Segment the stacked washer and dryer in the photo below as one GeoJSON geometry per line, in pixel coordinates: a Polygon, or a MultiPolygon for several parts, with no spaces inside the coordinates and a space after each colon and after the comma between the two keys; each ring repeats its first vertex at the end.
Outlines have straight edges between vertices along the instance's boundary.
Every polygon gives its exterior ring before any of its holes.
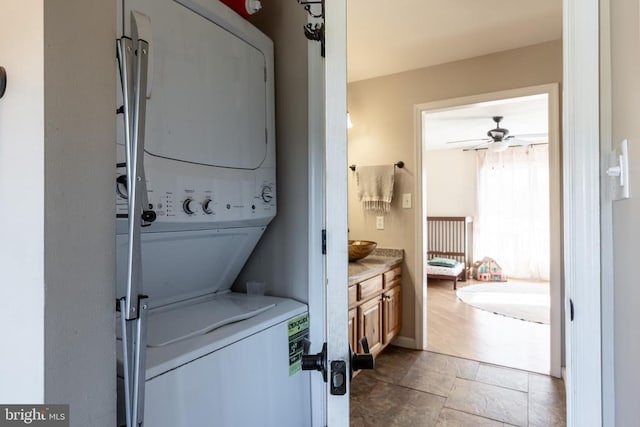
{"type": "MultiPolygon", "coordinates": [[[[140,235],[141,285],[147,311],[144,329],[142,410],[140,418],[145,426],[302,426],[310,424],[310,386],[308,373],[299,372],[299,349],[308,321],[306,305],[290,299],[231,292],[232,285],[276,211],[273,51],[272,41],[218,0],[123,0],[120,5],[118,30],[122,38],[139,31],[128,19],[135,14],[147,17],[148,60],[146,108],[143,166],[146,176],[145,207],[155,216],[142,223],[140,235]]],[[[124,298],[127,293],[130,221],[126,175],[130,172],[124,138],[126,122],[118,115],[117,224],[117,296],[124,298]]],[[[119,353],[119,425],[125,425],[125,356],[119,353]]],[[[119,103],[125,102],[120,88],[119,103]]]]}

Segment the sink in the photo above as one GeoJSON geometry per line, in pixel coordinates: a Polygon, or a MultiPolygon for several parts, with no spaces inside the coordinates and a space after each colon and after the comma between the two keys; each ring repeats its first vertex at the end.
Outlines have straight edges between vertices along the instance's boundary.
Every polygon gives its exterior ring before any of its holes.
{"type": "Polygon", "coordinates": [[[376,242],[363,240],[348,240],[348,257],[350,262],[359,260],[371,254],[372,251],[376,248],[377,244],[376,242]]]}

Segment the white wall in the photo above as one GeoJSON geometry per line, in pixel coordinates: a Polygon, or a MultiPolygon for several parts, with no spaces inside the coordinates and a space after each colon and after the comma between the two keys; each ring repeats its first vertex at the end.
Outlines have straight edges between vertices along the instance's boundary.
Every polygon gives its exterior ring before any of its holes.
{"type": "Polygon", "coordinates": [[[638,319],[638,305],[640,301],[640,287],[638,281],[637,257],[640,252],[640,153],[640,99],[640,38],[638,33],[640,12],[637,0],[611,1],[611,19],[612,133],[612,145],[626,138],[629,142],[630,187],[631,199],[613,203],[614,284],[615,362],[615,409],[616,425],[623,426],[638,425],[640,418],[640,406],[637,401],[640,394],[640,330],[638,319]]]}
{"type": "Polygon", "coordinates": [[[115,2],[96,0],[72,0],[53,2],[25,0],[2,3],[3,24],[0,28],[0,61],[8,73],[8,92],[0,102],[0,308],[0,335],[4,343],[0,355],[0,403],[69,403],[71,426],[115,426],[115,387],[114,278],[115,272],[113,171],[115,159],[115,2]]]}
{"type": "Polygon", "coordinates": [[[477,188],[477,174],[476,151],[464,151],[460,149],[450,149],[446,150],[427,150],[423,166],[426,176],[427,216],[475,216],[477,188]]]}
{"type": "Polygon", "coordinates": [[[8,79],[6,95],[0,100],[0,334],[2,338],[2,350],[0,354],[0,403],[39,402],[44,401],[44,212],[44,47],[43,0],[2,1],[2,24],[0,28],[0,64],[6,68],[8,79]]]}

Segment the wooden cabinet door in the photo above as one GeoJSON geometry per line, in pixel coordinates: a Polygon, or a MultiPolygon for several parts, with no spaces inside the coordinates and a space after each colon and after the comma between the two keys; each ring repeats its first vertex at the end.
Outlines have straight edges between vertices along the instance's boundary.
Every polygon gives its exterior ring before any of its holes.
{"type": "MultiPolygon", "coordinates": [[[[358,307],[358,321],[359,337],[367,336],[370,352],[375,356],[382,348],[382,297],[376,297],[364,303],[358,307]]],[[[358,348],[358,352],[363,352],[362,348],[358,348]]]]}
{"type": "Polygon", "coordinates": [[[395,286],[383,294],[383,344],[386,345],[399,334],[401,326],[401,286],[395,286]]]}
{"type": "Polygon", "coordinates": [[[358,348],[357,346],[359,337],[357,324],[357,309],[356,308],[349,310],[348,314],[349,336],[349,341],[351,348],[353,352],[358,352],[358,348]]]}

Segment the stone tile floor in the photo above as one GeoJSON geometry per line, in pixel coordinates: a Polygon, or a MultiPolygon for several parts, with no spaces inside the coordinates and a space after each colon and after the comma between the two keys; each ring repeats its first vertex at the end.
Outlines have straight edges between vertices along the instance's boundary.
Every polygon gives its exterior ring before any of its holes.
{"type": "Polygon", "coordinates": [[[563,381],[544,375],[487,364],[437,353],[410,350],[389,346],[376,358],[376,369],[372,371],[362,371],[354,378],[351,385],[350,418],[352,427],[385,426],[465,427],[488,426],[519,426],[542,427],[565,426],[565,390],[563,381]]]}

